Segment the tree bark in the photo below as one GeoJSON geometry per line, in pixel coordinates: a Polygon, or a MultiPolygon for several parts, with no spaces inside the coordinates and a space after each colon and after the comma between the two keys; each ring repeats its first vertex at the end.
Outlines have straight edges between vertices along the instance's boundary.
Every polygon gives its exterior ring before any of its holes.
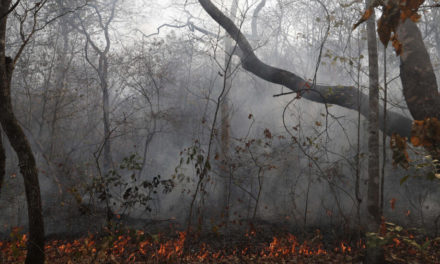
{"type": "MultiPolygon", "coordinates": [[[[367,35],[368,47],[369,69],[369,121],[368,130],[369,134],[368,139],[368,149],[369,153],[368,164],[368,191],[367,204],[368,212],[372,218],[371,220],[374,227],[371,231],[375,232],[380,223],[379,200],[379,122],[379,81],[378,56],[376,32],[375,17],[374,11],[367,23],[367,35]]],[[[369,1],[367,1],[367,7],[369,1]]]]}
{"type": "MultiPolygon", "coordinates": [[[[362,93],[358,102],[358,97],[356,88],[351,86],[343,86],[337,85],[333,86],[321,85],[317,85],[313,87],[300,77],[294,73],[268,65],[261,61],[255,54],[250,44],[246,38],[229,18],[222,13],[210,0],[199,0],[199,2],[204,9],[215,21],[221,25],[238,44],[240,51],[234,54],[240,56],[243,68],[261,78],[272,83],[282,85],[295,92],[305,99],[318,103],[334,104],[349,109],[357,111],[359,101],[361,105],[360,112],[364,117],[368,117],[369,113],[368,95],[362,93]]],[[[396,133],[404,137],[409,137],[411,132],[412,120],[399,113],[390,111],[387,116],[388,120],[388,125],[384,131],[383,122],[379,122],[379,128],[388,135],[396,133]]],[[[378,120],[383,120],[383,116],[380,112],[378,120]]]]}
{"type": "MultiPolygon", "coordinates": [[[[229,210],[230,184],[232,180],[229,171],[229,166],[228,162],[230,149],[230,116],[231,108],[230,104],[229,93],[232,87],[232,58],[234,50],[231,39],[228,36],[225,40],[224,75],[224,84],[225,93],[220,102],[221,125],[220,129],[221,135],[220,145],[221,153],[221,163],[220,177],[223,182],[221,205],[222,214],[226,223],[226,227],[229,220],[229,210]]],[[[233,19],[236,15],[238,7],[238,0],[234,0],[231,6],[230,15],[233,19]]]]}
{"type": "Polygon", "coordinates": [[[416,120],[423,120],[428,117],[435,117],[440,120],[440,97],[437,85],[436,78],[430,58],[426,48],[420,31],[416,24],[407,18],[404,23],[399,26],[397,34],[399,40],[402,45],[402,53],[400,57],[401,62],[400,69],[400,75],[402,83],[404,97],[412,116],[416,120]]]}
{"type": "Polygon", "coordinates": [[[3,140],[1,130],[0,133],[0,196],[1,194],[2,188],[5,176],[6,170],[6,159],[5,150],[3,144],[3,140]]]}
{"type": "MultiPolygon", "coordinates": [[[[35,159],[28,141],[14,114],[11,99],[11,83],[14,66],[13,60],[5,55],[6,45],[6,25],[7,15],[0,22],[0,122],[5,133],[11,145],[17,154],[19,161],[20,171],[24,179],[25,191],[27,202],[29,226],[29,236],[27,256],[25,264],[44,264],[44,224],[42,214],[42,207],[40,189],[38,178],[38,171],[36,165],[35,159]]],[[[12,0],[2,0],[0,6],[0,13],[3,17],[8,11],[12,0]]]]}
{"type": "MultiPolygon", "coordinates": [[[[380,195],[379,154],[379,76],[378,53],[376,31],[375,13],[373,10],[373,13],[367,22],[367,37],[368,47],[369,69],[369,97],[368,150],[368,179],[367,202],[368,217],[367,220],[367,232],[378,232],[381,220],[380,207],[380,195]]],[[[365,263],[372,264],[379,264],[385,262],[383,249],[379,246],[367,246],[367,249],[365,263]]],[[[368,7],[371,1],[366,0],[366,6],[368,7]]]]}
{"type": "Polygon", "coordinates": [[[100,79],[100,83],[102,91],[103,103],[103,113],[104,135],[104,148],[103,150],[104,160],[103,164],[104,174],[106,174],[110,171],[112,163],[111,153],[110,124],[110,109],[109,102],[108,75],[108,64],[107,53],[100,55],[99,71],[100,79]]]}

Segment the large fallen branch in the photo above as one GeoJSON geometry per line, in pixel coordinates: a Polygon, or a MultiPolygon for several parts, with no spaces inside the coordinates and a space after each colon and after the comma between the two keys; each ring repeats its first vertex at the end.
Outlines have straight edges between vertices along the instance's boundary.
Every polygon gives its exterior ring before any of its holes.
{"type": "MultiPolygon", "coordinates": [[[[360,113],[364,116],[368,116],[368,96],[362,92],[358,100],[358,92],[356,88],[352,86],[331,86],[319,85],[313,86],[297,75],[291,72],[271,66],[261,61],[255,54],[250,44],[244,35],[230,19],[226,16],[209,0],[199,0],[199,2],[206,12],[221,26],[225,29],[228,33],[237,43],[241,51],[236,55],[240,56],[243,68],[261,78],[269,82],[282,85],[299,94],[304,98],[314,102],[332,104],[357,111],[360,104],[360,113]]],[[[412,120],[399,113],[390,111],[387,117],[388,121],[386,129],[383,128],[383,122],[380,122],[381,128],[387,135],[395,133],[408,138],[410,135],[412,120]]],[[[383,115],[379,117],[383,121],[383,115]]]]}

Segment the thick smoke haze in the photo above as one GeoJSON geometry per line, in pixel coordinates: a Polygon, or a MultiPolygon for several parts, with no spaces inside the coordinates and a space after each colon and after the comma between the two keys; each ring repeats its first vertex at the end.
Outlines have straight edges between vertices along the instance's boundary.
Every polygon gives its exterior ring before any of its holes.
{"type": "MultiPolygon", "coordinates": [[[[142,1],[104,0],[83,2],[48,0],[38,13],[32,13],[34,1],[22,1],[8,19],[7,57],[22,51],[12,78],[12,101],[15,113],[29,141],[36,160],[42,196],[46,235],[78,235],[102,229],[109,221],[125,223],[136,228],[146,228],[158,223],[179,223],[183,228],[192,217],[192,223],[207,229],[226,221],[255,220],[283,224],[297,230],[324,226],[338,230],[353,230],[366,222],[368,172],[368,121],[356,111],[335,105],[312,102],[281,86],[265,81],[242,68],[239,48],[221,27],[203,11],[197,1],[142,1]],[[23,47],[23,40],[37,28],[23,47]]],[[[241,29],[261,61],[292,72],[314,85],[353,86],[353,95],[359,90],[368,95],[368,56],[365,26],[351,30],[365,6],[358,2],[345,6],[333,1],[322,1],[326,9],[317,1],[269,1],[259,12],[255,12],[260,1],[219,1],[213,1],[241,29]]],[[[387,219],[406,226],[437,228],[440,211],[439,181],[425,178],[432,169],[429,165],[405,169],[394,165],[389,136],[382,147],[386,147],[383,211],[387,219]]],[[[18,159],[6,136],[1,132],[7,157],[5,178],[0,193],[0,236],[7,236],[14,226],[27,226],[27,205],[18,159]]],[[[411,118],[404,99],[399,74],[400,59],[395,56],[392,46],[385,50],[379,44],[380,99],[383,105],[384,55],[387,63],[388,109],[411,118]]],[[[437,76],[440,72],[440,50],[439,9],[427,10],[419,25],[437,76]]],[[[412,162],[430,163],[422,147],[409,154],[412,162]]]]}

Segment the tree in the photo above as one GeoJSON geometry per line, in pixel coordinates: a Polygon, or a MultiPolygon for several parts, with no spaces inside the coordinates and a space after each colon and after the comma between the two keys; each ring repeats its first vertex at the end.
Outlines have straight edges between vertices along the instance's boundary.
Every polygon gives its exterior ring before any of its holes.
{"type": "MultiPolygon", "coordinates": [[[[413,118],[417,120],[422,120],[432,117],[440,118],[440,96],[437,89],[437,83],[431,62],[420,32],[414,21],[418,20],[417,9],[423,1],[412,1],[406,6],[400,6],[397,0],[391,5],[384,6],[383,15],[379,21],[379,35],[385,46],[391,38],[391,31],[395,32],[393,44],[398,54],[402,53],[400,57],[401,63],[400,67],[403,92],[407,105],[413,118]]],[[[336,104],[351,109],[355,109],[360,106],[354,102],[356,90],[351,87],[335,87],[312,85],[295,74],[263,63],[255,54],[251,45],[243,34],[230,19],[208,0],[198,0],[204,9],[217,23],[222,26],[237,43],[240,49],[237,53],[241,59],[243,68],[267,81],[285,86],[304,98],[315,102],[336,104]]],[[[379,126],[384,126],[383,115],[379,115],[378,92],[378,66],[377,43],[375,32],[374,7],[381,1],[367,2],[367,11],[355,27],[364,21],[367,21],[368,34],[369,72],[370,83],[369,96],[362,94],[361,102],[369,101],[368,107],[361,107],[359,111],[363,115],[369,117],[369,166],[368,197],[367,204],[368,212],[372,219],[369,222],[369,232],[377,230],[381,220],[380,206],[379,155],[379,126]]],[[[387,134],[396,133],[409,138],[412,125],[412,121],[395,113],[391,113],[388,117],[390,121],[389,126],[383,130],[387,134]]],[[[379,247],[368,247],[367,263],[383,263],[383,256],[379,247]]],[[[368,105],[362,102],[362,106],[368,105]]]]}
{"type": "MultiPolygon", "coordinates": [[[[13,111],[11,99],[11,87],[12,77],[15,65],[21,53],[22,49],[20,49],[14,58],[6,56],[7,30],[7,21],[8,15],[11,11],[11,0],[2,0],[0,3],[0,13],[1,17],[0,26],[0,123],[10,143],[17,154],[19,161],[20,171],[24,179],[25,190],[28,209],[29,235],[28,250],[26,260],[26,264],[40,264],[44,263],[44,225],[42,213],[42,206],[38,174],[36,163],[33,153],[27,138],[17,120],[13,111]]],[[[24,46],[35,31],[35,23],[34,29],[23,41],[22,48],[24,46]]],[[[35,6],[33,12],[34,17],[36,16],[41,7],[35,6]]],[[[4,165],[4,151],[2,147],[2,165],[4,165]]]]}
{"type": "Polygon", "coordinates": [[[99,31],[102,32],[104,39],[104,47],[99,46],[99,41],[92,39],[92,33],[86,27],[84,19],[78,15],[79,25],[74,26],[86,37],[85,52],[85,56],[88,63],[97,73],[102,94],[102,107],[104,131],[103,146],[103,173],[107,174],[111,167],[112,162],[111,151],[111,136],[110,113],[110,102],[109,79],[108,75],[109,67],[109,58],[108,58],[111,46],[110,31],[110,25],[115,17],[116,6],[119,0],[112,0],[109,6],[109,14],[107,18],[103,17],[102,10],[102,6],[107,5],[103,3],[98,7],[98,3],[90,4],[96,14],[99,31]],[[89,55],[89,45],[97,56],[98,63],[96,64],[89,55]]]}
{"type": "MultiPolygon", "coordinates": [[[[297,93],[303,98],[315,102],[333,104],[349,109],[357,110],[358,104],[355,88],[350,86],[335,86],[317,85],[313,87],[306,81],[294,73],[265,64],[255,54],[251,45],[245,36],[230,19],[226,16],[209,0],[198,0],[206,12],[218,23],[222,26],[237,43],[240,50],[235,53],[241,58],[242,68],[269,82],[282,85],[297,93]]],[[[408,107],[414,119],[423,119],[428,116],[433,117],[439,117],[440,97],[437,91],[437,84],[430,59],[418,28],[413,21],[408,19],[403,23],[399,24],[397,37],[402,45],[403,49],[407,55],[401,57],[401,72],[406,73],[410,72],[413,74],[401,74],[403,90],[408,107]],[[424,88],[421,94],[419,88],[421,83],[424,88]]],[[[383,117],[379,112],[379,128],[389,135],[395,133],[409,138],[411,133],[412,120],[396,112],[390,111],[387,117],[388,125],[384,130],[382,121],[383,117]]],[[[360,97],[360,112],[364,117],[369,115],[368,95],[362,93],[360,97]]]]}
{"type": "MultiPolygon", "coordinates": [[[[13,110],[11,91],[14,71],[17,63],[23,54],[27,46],[32,40],[36,33],[44,29],[51,23],[72,10],[60,12],[47,9],[48,4],[48,0],[46,0],[36,3],[30,2],[24,3],[19,0],[12,5],[11,0],[2,0],[0,3],[0,115],[0,121],[2,129],[6,136],[10,144],[16,153],[19,161],[20,172],[24,179],[25,193],[26,197],[29,229],[29,239],[27,247],[27,254],[25,263],[44,263],[44,244],[45,240],[44,233],[44,223],[42,213],[42,204],[38,174],[37,164],[29,141],[13,110]],[[6,51],[10,50],[9,43],[13,37],[7,26],[7,20],[12,12],[17,19],[18,23],[14,25],[19,28],[18,37],[18,44],[16,52],[13,57],[6,56],[6,51]],[[40,21],[39,16],[43,16],[42,13],[44,13],[45,18],[40,21]],[[15,10],[19,7],[19,11],[15,10]]],[[[4,179],[4,171],[5,157],[3,148],[1,146],[0,151],[0,173],[3,173],[0,180],[4,179]]]]}
{"type": "MultiPolygon", "coordinates": [[[[369,124],[368,129],[369,133],[368,140],[369,157],[368,166],[368,192],[367,205],[368,211],[373,220],[368,222],[374,225],[373,229],[376,230],[380,223],[381,216],[379,210],[379,131],[378,127],[379,107],[379,73],[378,56],[376,32],[375,19],[375,14],[373,13],[367,22],[367,33],[368,47],[369,69],[369,119],[368,117],[369,124]]],[[[366,5],[368,6],[371,1],[367,1],[366,5]]]]}
{"type": "MultiPolygon", "coordinates": [[[[220,177],[223,182],[223,187],[221,195],[223,195],[220,206],[222,215],[224,215],[226,224],[229,220],[229,200],[231,188],[230,183],[232,179],[229,171],[230,145],[230,139],[231,135],[230,126],[231,103],[230,102],[229,93],[232,88],[232,77],[233,71],[232,69],[233,65],[232,60],[234,51],[234,47],[230,38],[226,38],[224,45],[225,50],[223,80],[223,85],[226,92],[220,102],[220,142],[221,160],[222,164],[220,170],[220,177]]],[[[230,15],[233,19],[236,16],[238,7],[238,0],[234,0],[231,4],[230,15]]]]}
{"type": "MultiPolygon", "coordinates": [[[[378,53],[376,33],[375,16],[374,9],[373,12],[367,23],[368,58],[369,70],[369,106],[368,129],[368,179],[367,202],[367,206],[369,217],[367,224],[367,232],[377,232],[381,222],[380,201],[380,194],[379,145],[379,76],[378,53]]],[[[384,254],[380,247],[367,246],[366,263],[384,263],[384,254]]],[[[366,1],[366,7],[370,5],[371,1],[366,1]]]]}

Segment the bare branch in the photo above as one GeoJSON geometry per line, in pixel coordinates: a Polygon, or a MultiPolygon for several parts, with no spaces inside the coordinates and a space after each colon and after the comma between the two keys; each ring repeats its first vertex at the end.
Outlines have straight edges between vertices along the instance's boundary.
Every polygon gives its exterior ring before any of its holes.
{"type": "MultiPolygon", "coordinates": [[[[314,85],[291,72],[265,64],[255,54],[251,45],[243,34],[231,20],[226,16],[209,0],[199,0],[199,2],[206,12],[218,23],[222,26],[237,43],[242,52],[237,54],[241,59],[243,68],[261,78],[269,82],[285,86],[300,96],[313,102],[322,103],[334,104],[348,109],[357,110],[359,104],[357,98],[356,88],[351,86],[338,86],[314,85]],[[317,92],[311,92],[312,89],[317,92]]],[[[411,129],[412,120],[396,112],[390,112],[388,116],[389,118],[389,123],[385,131],[386,134],[398,133],[402,136],[409,137],[411,129]]],[[[364,116],[368,116],[369,109],[368,106],[368,95],[361,93],[360,100],[360,113],[364,116]]],[[[380,128],[384,131],[384,127],[380,128]]]]}

